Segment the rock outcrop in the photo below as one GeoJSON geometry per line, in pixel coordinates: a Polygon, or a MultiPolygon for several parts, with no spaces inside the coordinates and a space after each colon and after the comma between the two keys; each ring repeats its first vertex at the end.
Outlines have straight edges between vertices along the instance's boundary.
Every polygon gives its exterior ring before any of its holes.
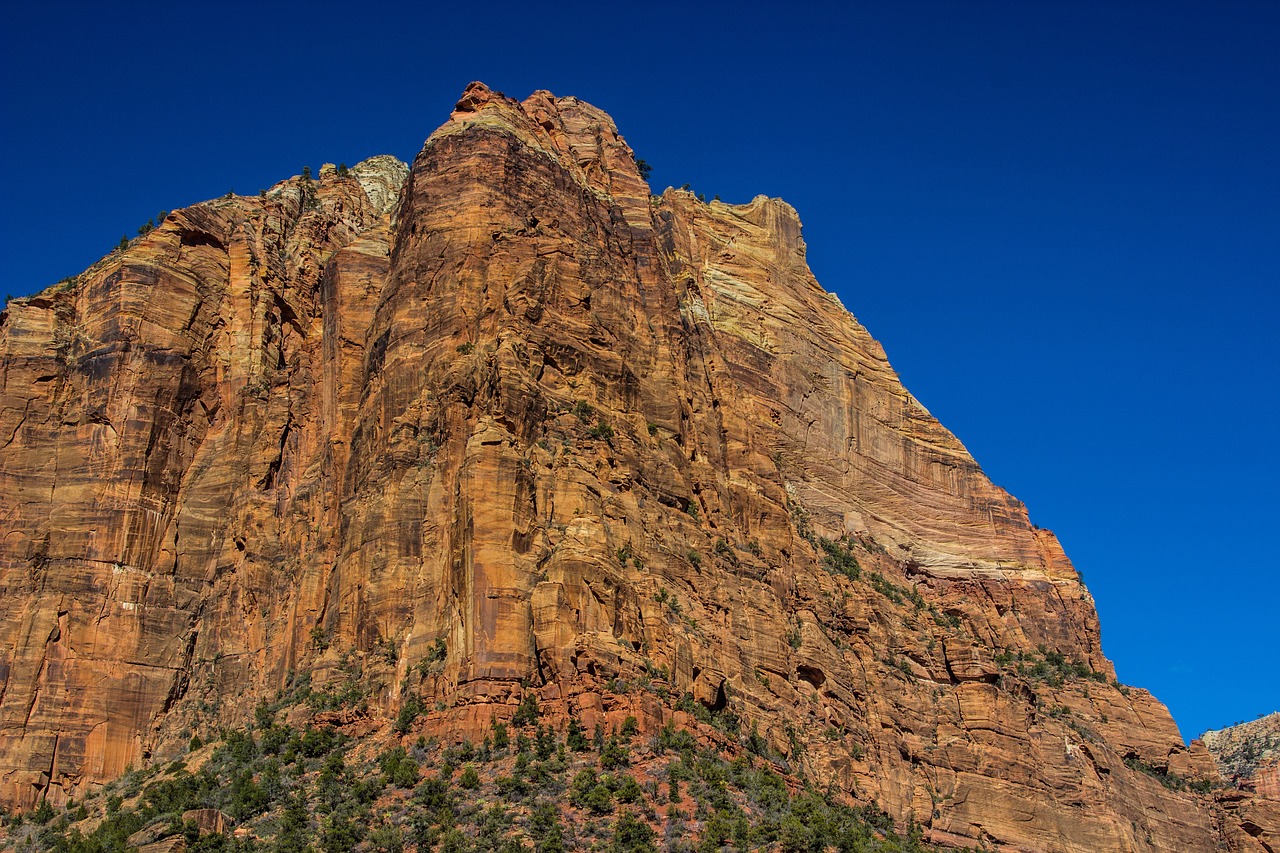
{"type": "Polygon", "coordinates": [[[1223,778],[1238,787],[1248,789],[1270,799],[1280,800],[1280,711],[1218,730],[1207,731],[1200,738],[1212,756],[1223,778]]]}
{"type": "Polygon", "coordinates": [[[1244,722],[1219,730],[1205,732],[1200,739],[1213,758],[1222,777],[1233,789],[1219,793],[1218,798],[1232,818],[1227,824],[1227,831],[1233,842],[1243,850],[1273,851],[1280,847],[1280,713],[1273,713],[1249,722],[1244,722]]]}
{"type": "Polygon", "coordinates": [[[521,104],[474,83],[408,169],[390,157],[283,182],[257,198],[232,196],[185,209],[72,281],[9,305],[0,327],[0,800],[19,807],[75,796],[133,766],[181,755],[192,733],[248,719],[257,701],[307,677],[318,690],[357,682],[368,697],[370,732],[411,700],[433,709],[425,723],[442,736],[475,734],[535,689],[544,708],[589,716],[621,700],[652,730],[677,714],[660,697],[687,694],[714,713],[733,713],[813,779],[922,823],[933,840],[1022,851],[1207,850],[1236,838],[1239,821],[1196,787],[1218,779],[1207,752],[1184,746],[1165,708],[1143,690],[1116,685],[1090,596],[1053,535],[1030,524],[1025,507],[988,480],[967,450],[904,389],[879,346],[807,269],[797,212],[775,198],[731,206],[673,189],[653,197],[610,117],[587,103],[538,91],[521,104]],[[643,680],[660,689],[618,700],[619,685],[643,680]]]}

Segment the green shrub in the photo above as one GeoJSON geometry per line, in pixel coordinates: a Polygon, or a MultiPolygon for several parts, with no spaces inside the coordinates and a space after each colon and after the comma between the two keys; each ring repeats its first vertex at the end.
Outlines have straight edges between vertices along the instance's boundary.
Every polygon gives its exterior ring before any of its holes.
{"type": "Polygon", "coordinates": [[[326,853],[349,853],[363,840],[366,833],[365,825],[361,821],[352,819],[349,815],[336,812],[323,822],[323,828],[321,838],[321,849],[326,853]]]}
{"type": "Polygon", "coordinates": [[[537,853],[561,853],[565,850],[564,833],[557,809],[551,802],[541,801],[535,804],[529,819],[529,832],[536,846],[537,853]]]}
{"type": "Polygon", "coordinates": [[[408,732],[417,718],[424,709],[422,701],[416,693],[409,693],[404,697],[394,725],[394,731],[400,734],[404,734],[408,732]]]}
{"type": "Polygon", "coordinates": [[[47,799],[42,798],[36,808],[29,813],[28,818],[35,823],[41,825],[47,824],[55,815],[55,811],[47,799]]]}
{"type": "Polygon", "coordinates": [[[608,849],[613,853],[648,853],[657,849],[654,844],[655,832],[648,824],[638,819],[628,810],[623,810],[614,825],[612,838],[608,849]]]}
{"type": "Polygon", "coordinates": [[[549,760],[556,750],[557,746],[556,740],[554,732],[550,726],[545,727],[540,724],[536,728],[535,745],[535,754],[540,761],[544,761],[549,760]]]}
{"type": "Polygon", "coordinates": [[[895,604],[899,604],[903,603],[903,597],[901,588],[885,579],[879,572],[871,572],[870,577],[871,585],[882,595],[895,604]]]}
{"type": "Polygon", "coordinates": [[[621,742],[618,737],[613,736],[606,741],[600,755],[600,766],[607,770],[630,765],[630,755],[626,745],[621,742]]]}
{"type": "Polygon", "coordinates": [[[600,779],[594,770],[587,768],[578,772],[572,781],[567,792],[567,797],[570,804],[597,814],[605,814],[612,811],[612,792],[600,779]]]}
{"type": "Polygon", "coordinates": [[[613,798],[612,793],[605,784],[597,784],[587,792],[583,798],[581,806],[594,815],[600,815],[607,814],[613,811],[613,798]]]}
{"type": "Polygon", "coordinates": [[[297,752],[309,758],[316,758],[327,755],[340,745],[344,737],[329,727],[308,729],[302,736],[297,746],[297,752]]]}
{"type": "Polygon", "coordinates": [[[407,755],[406,749],[400,745],[383,751],[378,757],[378,761],[383,780],[387,784],[401,788],[413,788],[418,782],[419,769],[415,760],[407,755]]]}
{"type": "Polygon", "coordinates": [[[464,768],[459,780],[459,785],[468,790],[473,790],[479,787],[480,783],[479,775],[473,765],[467,764],[464,768]]]}
{"type": "MultiPolygon", "coordinates": [[[[225,790],[222,804],[223,808],[238,824],[265,811],[270,804],[270,800],[265,791],[254,780],[252,771],[247,769],[234,776],[231,783],[225,790]]],[[[195,806],[194,802],[189,804],[195,806]]]]}
{"type": "Polygon", "coordinates": [[[537,699],[533,692],[528,692],[522,698],[516,712],[512,717],[511,724],[517,728],[535,724],[539,717],[539,711],[537,699]]]}
{"type": "Polygon", "coordinates": [[[644,791],[636,780],[627,773],[622,779],[615,793],[615,797],[619,802],[629,804],[640,802],[644,796],[644,791]]]}
{"type": "Polygon", "coordinates": [[[570,717],[568,727],[566,738],[566,747],[575,752],[584,752],[590,750],[590,745],[584,731],[576,717],[570,717]]]}
{"type": "Polygon", "coordinates": [[[1001,667],[1016,663],[1015,671],[1026,679],[1044,681],[1052,686],[1060,686],[1067,680],[1090,680],[1104,684],[1108,683],[1105,674],[1092,669],[1088,664],[1077,660],[1068,660],[1059,651],[1047,650],[1042,645],[1037,652],[1014,652],[1003,649],[994,656],[995,663],[1001,667]]]}
{"type": "Polygon", "coordinates": [[[453,800],[448,788],[448,783],[446,778],[440,775],[435,775],[427,778],[420,783],[416,789],[412,798],[413,802],[421,807],[435,811],[445,810],[451,808],[453,800]]]}
{"type": "Polygon", "coordinates": [[[610,442],[614,436],[614,432],[611,426],[602,418],[599,418],[595,426],[588,430],[587,436],[595,440],[602,440],[606,442],[610,442]]]}
{"type": "Polygon", "coordinates": [[[654,740],[653,745],[654,750],[659,754],[669,750],[681,752],[695,750],[697,745],[692,734],[683,729],[677,730],[672,723],[667,723],[654,740]]]}
{"type": "Polygon", "coordinates": [[[493,750],[506,750],[509,746],[510,742],[507,725],[494,719],[490,722],[493,734],[492,739],[493,750]]]}
{"type": "MultiPolygon", "coordinates": [[[[1140,759],[1135,755],[1130,754],[1124,757],[1124,763],[1129,768],[1153,777],[1169,790],[1176,791],[1185,790],[1188,786],[1187,781],[1177,774],[1167,768],[1154,766],[1140,759]]],[[[1202,793],[1208,783],[1201,782],[1192,784],[1193,789],[1202,793]]]]}
{"type": "Polygon", "coordinates": [[[832,573],[841,574],[853,580],[857,580],[861,574],[861,568],[847,543],[843,541],[835,541],[820,537],[817,542],[824,553],[823,564],[832,573]]]}

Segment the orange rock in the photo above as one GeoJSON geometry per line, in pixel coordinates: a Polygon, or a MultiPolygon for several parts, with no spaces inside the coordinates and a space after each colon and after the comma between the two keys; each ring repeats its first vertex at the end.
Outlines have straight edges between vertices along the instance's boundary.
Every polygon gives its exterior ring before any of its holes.
{"type": "Polygon", "coordinates": [[[1220,730],[1204,732],[1199,742],[1212,756],[1223,778],[1239,787],[1255,793],[1262,797],[1280,801],[1280,713],[1272,713],[1249,722],[1243,722],[1220,730]]]}
{"type": "Polygon", "coordinates": [[[189,822],[195,824],[201,834],[229,834],[233,825],[233,821],[229,816],[217,809],[205,808],[188,810],[183,813],[181,818],[184,824],[189,822]]]}
{"type": "Polygon", "coordinates": [[[613,726],[634,715],[644,730],[698,723],[670,705],[685,692],[712,713],[731,713],[813,777],[923,823],[934,838],[1042,851],[1211,849],[1244,825],[1224,803],[1165,787],[1152,772],[1216,779],[1208,757],[1185,747],[1165,708],[1143,691],[1113,685],[1092,600],[1052,533],[1031,526],[1024,506],[989,481],[966,449],[903,388],[880,346],[808,270],[798,214],[779,199],[705,204],[683,190],[652,197],[612,119],[584,102],[539,91],[521,103],[473,83],[408,171],[390,157],[279,184],[260,198],[229,197],[172,213],[158,229],[65,285],[11,303],[0,321],[0,518],[0,800],[20,806],[73,795],[134,765],[181,755],[192,730],[244,723],[257,702],[308,675],[315,690],[359,683],[371,714],[364,735],[387,736],[409,689],[426,709],[417,730],[476,742],[534,686],[555,719],[613,726]]]}

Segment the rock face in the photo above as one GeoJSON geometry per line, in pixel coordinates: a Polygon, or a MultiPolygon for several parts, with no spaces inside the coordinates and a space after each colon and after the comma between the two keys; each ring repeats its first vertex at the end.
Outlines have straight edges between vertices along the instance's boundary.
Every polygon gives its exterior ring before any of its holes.
{"type": "Polygon", "coordinates": [[[1234,819],[1228,822],[1228,833],[1241,849],[1273,851],[1280,847],[1280,713],[1273,713],[1254,720],[1203,734],[1201,740],[1213,758],[1223,779],[1227,780],[1235,789],[1220,794],[1219,799],[1234,819]]]}
{"type": "Polygon", "coordinates": [[[192,732],[248,719],[257,701],[306,676],[316,688],[359,680],[376,729],[416,695],[440,735],[474,734],[535,688],[544,707],[589,715],[616,699],[619,684],[645,679],[663,689],[631,700],[649,730],[671,718],[666,692],[735,714],[811,777],[922,823],[932,839],[1021,851],[1207,850],[1238,837],[1238,820],[1208,797],[1161,783],[1218,779],[1207,752],[1184,746],[1165,708],[1142,689],[1120,687],[1101,651],[1094,603],[1053,535],[1030,524],[1024,506],[988,481],[966,449],[904,389],[879,346],[807,269],[796,211],[774,198],[733,206],[672,189],[654,198],[610,118],[584,102],[539,91],[520,104],[474,83],[408,169],[390,157],[281,183],[259,198],[230,197],[171,213],[158,229],[69,282],[9,306],[0,323],[0,799],[20,807],[76,795],[136,764],[181,755],[192,732]]]}
{"type": "Polygon", "coordinates": [[[1241,723],[1219,730],[1205,732],[1200,738],[1213,758],[1223,778],[1239,787],[1254,791],[1262,796],[1280,801],[1280,712],[1263,716],[1253,721],[1241,723]]]}

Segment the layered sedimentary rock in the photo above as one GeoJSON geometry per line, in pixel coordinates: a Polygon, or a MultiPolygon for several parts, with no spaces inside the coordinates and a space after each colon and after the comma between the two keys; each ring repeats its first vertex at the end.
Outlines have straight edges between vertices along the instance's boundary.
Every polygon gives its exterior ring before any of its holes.
{"type": "Polygon", "coordinates": [[[1217,779],[1207,752],[1184,746],[1165,708],[1141,689],[1120,687],[1101,651],[1094,603],[1055,538],[986,478],[966,449],[903,388],[879,345],[808,272],[796,211],[774,198],[733,206],[672,189],[653,197],[612,120],[589,104],[539,91],[520,104],[474,83],[408,169],[388,157],[281,183],[259,198],[230,197],[172,213],[158,229],[70,282],[9,306],[0,327],[0,692],[0,799],[21,806],[75,795],[133,765],[178,755],[193,731],[246,719],[257,700],[305,677],[318,687],[358,681],[384,724],[411,695],[433,710],[424,724],[445,735],[473,734],[533,689],[546,709],[587,717],[624,700],[652,730],[673,714],[662,692],[734,713],[811,778],[923,823],[932,839],[1021,850],[1199,850],[1237,841],[1239,821],[1208,797],[1162,783],[1217,779]],[[663,690],[619,701],[617,685],[644,677],[663,690]]]}
{"type": "Polygon", "coordinates": [[[1233,843],[1242,849],[1272,851],[1280,847],[1280,713],[1273,713],[1249,722],[1244,722],[1219,730],[1205,732],[1200,738],[1214,760],[1223,779],[1230,785],[1230,789],[1219,793],[1217,797],[1232,818],[1226,822],[1226,830],[1233,843]]]}
{"type": "Polygon", "coordinates": [[[1254,791],[1262,796],[1280,801],[1280,713],[1272,713],[1249,722],[1242,722],[1219,730],[1207,731],[1200,738],[1213,757],[1223,778],[1239,787],[1254,791]]]}

